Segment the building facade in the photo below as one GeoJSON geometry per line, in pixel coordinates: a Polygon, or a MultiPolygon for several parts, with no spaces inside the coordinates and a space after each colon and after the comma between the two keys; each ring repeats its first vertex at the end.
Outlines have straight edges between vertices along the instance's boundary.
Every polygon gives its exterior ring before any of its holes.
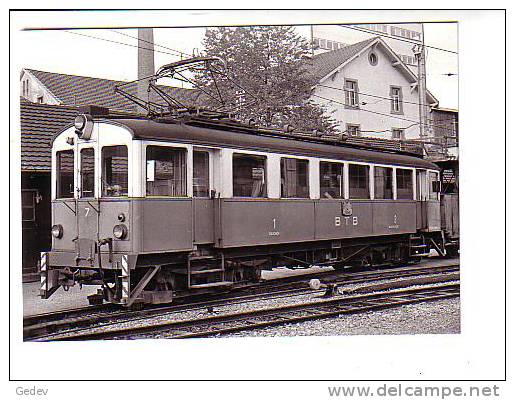
{"type": "MultiPolygon", "coordinates": [[[[418,86],[418,78],[393,49],[389,47],[381,37],[375,37],[331,51],[316,54],[312,59],[312,70],[317,82],[312,92],[311,99],[326,108],[327,112],[338,122],[339,129],[351,136],[363,136],[399,140],[420,138],[420,114],[418,86]]],[[[427,90],[426,95],[426,107],[435,107],[438,103],[437,99],[427,90]]]]}

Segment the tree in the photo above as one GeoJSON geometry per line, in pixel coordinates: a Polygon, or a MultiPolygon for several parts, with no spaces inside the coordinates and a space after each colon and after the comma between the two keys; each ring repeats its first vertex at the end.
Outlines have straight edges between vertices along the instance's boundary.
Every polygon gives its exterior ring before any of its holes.
{"type": "MultiPolygon", "coordinates": [[[[309,99],[311,91],[316,82],[309,68],[310,47],[307,41],[295,32],[292,26],[257,26],[259,27],[216,28],[207,30],[203,41],[206,56],[216,56],[222,58],[227,63],[227,74],[230,79],[217,77],[216,82],[210,74],[203,72],[196,75],[196,83],[211,93],[220,93],[226,107],[234,110],[235,117],[241,121],[252,119],[259,125],[269,127],[282,127],[287,124],[292,125],[298,131],[334,133],[337,125],[336,121],[324,113],[325,109],[309,99]]],[[[211,107],[221,106],[212,98],[204,95],[204,101],[211,107]]]]}

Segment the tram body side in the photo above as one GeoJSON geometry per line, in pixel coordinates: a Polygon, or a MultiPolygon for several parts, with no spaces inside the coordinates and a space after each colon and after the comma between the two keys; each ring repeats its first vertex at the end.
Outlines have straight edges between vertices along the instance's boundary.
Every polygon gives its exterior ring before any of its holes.
{"type": "MultiPolygon", "coordinates": [[[[53,237],[52,252],[42,253],[41,296],[46,299],[60,286],[68,287],[77,283],[102,285],[101,297],[108,301],[129,305],[139,301],[155,303],[171,301],[177,290],[215,290],[239,281],[244,282],[256,277],[262,269],[278,265],[293,265],[298,267],[338,260],[354,262],[353,254],[360,252],[397,261],[410,258],[410,244],[416,234],[441,241],[438,200],[419,200],[414,189],[412,198],[383,200],[377,199],[322,198],[318,195],[307,198],[250,198],[228,196],[227,183],[229,179],[219,161],[224,158],[225,147],[209,145],[211,165],[220,168],[213,173],[209,197],[193,197],[191,179],[184,197],[147,196],[145,191],[148,181],[148,165],[145,161],[145,141],[135,138],[134,132],[119,123],[94,123],[92,137],[82,141],[72,128],[63,132],[55,139],[53,149],[53,192],[52,213],[54,226],[60,227],[59,235],[53,237]],[[103,177],[107,165],[103,157],[103,149],[122,145],[127,147],[127,187],[112,189],[105,180],[111,180],[118,173],[113,165],[121,161],[110,158],[111,176],[103,177]],[[74,151],[72,177],[67,177],[73,191],[73,197],[60,198],[59,193],[59,151],[74,151]],[[93,165],[87,180],[83,156],[90,151],[93,165]],[[122,196],[105,196],[105,190],[121,190],[122,196]],[[88,196],[81,195],[89,180],[94,182],[88,196]]],[[[185,149],[186,177],[193,174],[191,150],[202,144],[179,144],[185,149]]],[[[413,188],[419,183],[415,181],[416,166],[405,165],[401,168],[413,170],[413,188]]],[[[159,146],[173,145],[175,141],[159,142],[159,146]]],[[[318,161],[310,155],[310,163],[317,165],[318,161]]],[[[265,172],[269,178],[274,172],[269,169],[265,172]]],[[[241,148],[230,152],[246,152],[241,148]]]]}

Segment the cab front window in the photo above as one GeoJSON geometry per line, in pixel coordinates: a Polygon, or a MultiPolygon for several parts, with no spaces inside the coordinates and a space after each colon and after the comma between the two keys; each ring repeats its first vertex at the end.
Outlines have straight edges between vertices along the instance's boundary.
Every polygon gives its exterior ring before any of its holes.
{"type": "Polygon", "coordinates": [[[102,197],[113,197],[128,196],[128,151],[127,146],[122,145],[120,146],[106,146],[102,148],[101,165],[102,163],[102,197]]]}
{"type": "Polygon", "coordinates": [[[57,166],[56,171],[57,184],[56,189],[56,198],[74,198],[74,154],[73,150],[66,150],[64,151],[58,151],[56,154],[56,162],[57,166]]]}

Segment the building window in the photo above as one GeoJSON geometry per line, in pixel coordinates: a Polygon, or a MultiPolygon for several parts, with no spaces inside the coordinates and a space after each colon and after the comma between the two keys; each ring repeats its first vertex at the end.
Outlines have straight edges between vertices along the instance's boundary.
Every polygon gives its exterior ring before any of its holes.
{"type": "Polygon", "coordinates": [[[344,165],[340,163],[328,162],[320,162],[320,197],[329,199],[336,198],[343,198],[343,177],[344,165]]]}
{"type": "Polygon", "coordinates": [[[347,134],[350,136],[356,137],[360,136],[360,125],[351,124],[347,124],[346,126],[347,134]]]}
{"type": "Polygon", "coordinates": [[[94,177],[94,169],[95,164],[94,155],[94,148],[86,148],[81,150],[80,155],[81,190],[81,197],[94,197],[94,186],[95,182],[94,177]]]}
{"type": "Polygon", "coordinates": [[[111,197],[128,196],[128,151],[127,146],[107,146],[102,148],[102,197],[111,197]]]}
{"type": "Polygon", "coordinates": [[[383,167],[379,167],[375,166],[374,169],[374,197],[377,199],[393,199],[393,178],[392,168],[383,167]]]}
{"type": "Polygon", "coordinates": [[[400,87],[391,86],[390,88],[391,108],[391,113],[398,114],[403,114],[402,93],[402,88],[400,87]]]}
{"type": "Polygon", "coordinates": [[[359,106],[358,87],[358,82],[355,80],[349,80],[345,79],[345,101],[346,107],[358,108],[359,106]]]}
{"type": "Polygon", "coordinates": [[[36,204],[36,198],[38,194],[37,190],[31,189],[22,189],[21,195],[22,205],[22,222],[35,222],[36,218],[35,212],[36,204]]]}
{"type": "Polygon", "coordinates": [[[397,140],[404,140],[405,138],[405,131],[404,129],[396,128],[392,128],[392,139],[397,140]]]}
{"type": "Polygon", "coordinates": [[[60,151],[56,153],[56,176],[57,180],[56,195],[57,198],[74,198],[74,154],[73,150],[67,150],[65,151],[60,151]]]}
{"type": "Polygon", "coordinates": [[[210,182],[209,181],[210,172],[209,165],[209,153],[205,151],[193,151],[193,197],[209,197],[210,182]]]}
{"type": "Polygon", "coordinates": [[[300,159],[290,158],[281,158],[281,198],[309,198],[309,192],[308,171],[309,161],[300,159]]]}
{"type": "Polygon", "coordinates": [[[397,189],[397,199],[413,199],[413,171],[411,170],[398,168],[396,171],[397,189]]]}
{"type": "Polygon", "coordinates": [[[248,197],[259,198],[266,197],[266,157],[243,154],[233,154],[233,197],[248,197]]]}
{"type": "Polygon", "coordinates": [[[187,195],[186,180],[186,150],[184,149],[161,146],[147,146],[146,153],[146,194],[149,196],[164,196],[181,197],[187,195]]]}
{"type": "Polygon", "coordinates": [[[369,184],[369,166],[365,165],[349,164],[349,197],[352,199],[370,199],[369,184]]]}
{"type": "Polygon", "coordinates": [[[37,103],[42,104],[43,104],[44,98],[43,96],[38,96],[37,99],[37,103]]]}
{"type": "Polygon", "coordinates": [[[23,96],[27,98],[28,98],[29,94],[29,82],[28,80],[24,80],[23,82],[22,80],[22,88],[23,96]]]}

